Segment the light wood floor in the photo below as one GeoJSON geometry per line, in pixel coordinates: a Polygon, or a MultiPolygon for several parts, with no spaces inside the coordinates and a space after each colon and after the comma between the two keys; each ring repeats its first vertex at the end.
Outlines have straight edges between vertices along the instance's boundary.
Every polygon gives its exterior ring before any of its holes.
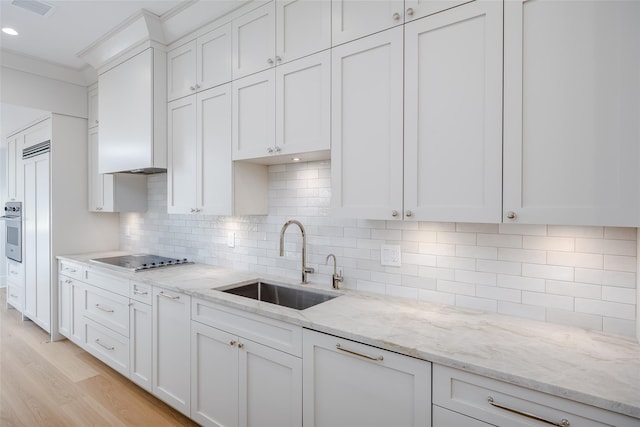
{"type": "Polygon", "coordinates": [[[48,334],[28,320],[22,323],[20,314],[15,310],[6,308],[6,288],[0,290],[0,427],[25,426],[172,426],[198,426],[196,424],[151,395],[67,340],[51,343],[48,334]]]}

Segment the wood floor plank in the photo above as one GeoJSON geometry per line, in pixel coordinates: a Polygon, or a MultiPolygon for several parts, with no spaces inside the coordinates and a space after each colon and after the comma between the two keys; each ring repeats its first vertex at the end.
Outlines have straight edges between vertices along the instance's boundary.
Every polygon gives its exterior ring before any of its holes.
{"type": "Polygon", "coordinates": [[[0,427],[23,427],[58,426],[62,427],[109,426],[148,426],[152,427],[197,426],[194,422],[130,381],[68,340],[50,343],[47,333],[29,321],[22,321],[20,313],[15,310],[6,308],[6,289],[0,289],[0,427]]]}

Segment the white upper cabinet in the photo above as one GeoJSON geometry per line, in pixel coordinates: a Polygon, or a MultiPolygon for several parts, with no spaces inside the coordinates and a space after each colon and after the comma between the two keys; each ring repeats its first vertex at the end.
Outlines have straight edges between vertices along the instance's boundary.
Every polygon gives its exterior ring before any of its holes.
{"type": "Polygon", "coordinates": [[[169,101],[177,99],[195,92],[196,90],[196,71],[195,67],[196,61],[196,40],[192,40],[184,45],[167,52],[167,98],[169,101]]]}
{"type": "Polygon", "coordinates": [[[266,167],[261,165],[238,165],[233,163],[231,157],[231,84],[225,84],[169,103],[169,164],[167,180],[168,186],[168,213],[199,213],[213,215],[231,215],[266,214],[268,205],[266,197],[268,180],[266,167]]]}
{"type": "Polygon", "coordinates": [[[88,91],[88,128],[90,129],[98,126],[99,122],[98,87],[94,87],[88,91]]]}
{"type": "Polygon", "coordinates": [[[404,199],[405,219],[429,221],[489,222],[501,222],[502,165],[502,2],[479,0],[468,4],[409,23],[405,28],[405,68],[404,199]]]}
{"type": "Polygon", "coordinates": [[[284,155],[299,153],[306,153],[330,149],[331,73],[330,62],[331,56],[329,51],[324,51],[283,65],[276,68],[276,138],[274,150],[278,153],[284,155]]]}
{"type": "Polygon", "coordinates": [[[400,0],[332,0],[332,45],[334,46],[396,26],[404,23],[404,1],[400,0]]]}
{"type": "Polygon", "coordinates": [[[403,77],[403,29],[398,27],[332,49],[332,204],[335,214],[342,216],[376,219],[401,219],[403,207],[403,77]]]}
{"type": "Polygon", "coordinates": [[[170,101],[229,82],[231,78],[231,24],[227,24],[168,52],[167,57],[167,96],[170,101]]]}
{"type": "Polygon", "coordinates": [[[17,134],[7,139],[7,189],[7,197],[9,201],[14,201],[18,199],[18,172],[21,168],[21,152],[22,148],[20,142],[20,138],[17,134]],[[17,158],[19,152],[20,154],[20,159],[17,158]]]}
{"type": "Polygon", "coordinates": [[[269,3],[251,11],[232,21],[232,40],[233,46],[232,69],[233,80],[271,67],[275,65],[275,12],[273,4],[269,3]]]}
{"type": "Polygon", "coordinates": [[[639,139],[640,95],[638,87],[638,70],[640,66],[640,2],[557,2],[532,0],[505,2],[505,20],[504,195],[503,218],[504,222],[556,224],[627,226],[636,227],[640,225],[640,168],[639,139]]]}
{"type": "Polygon", "coordinates": [[[276,41],[277,63],[284,63],[317,52],[330,48],[331,44],[331,2],[326,0],[275,0],[276,12],[276,41]]]}
{"type": "Polygon", "coordinates": [[[326,0],[276,0],[251,11],[232,21],[233,47],[233,80],[330,48],[331,44],[331,2],[326,0]]]}
{"type": "Polygon", "coordinates": [[[236,160],[263,157],[273,153],[275,145],[275,70],[267,70],[238,80],[234,80],[232,84],[233,99],[232,103],[233,113],[233,159],[236,160]]]}

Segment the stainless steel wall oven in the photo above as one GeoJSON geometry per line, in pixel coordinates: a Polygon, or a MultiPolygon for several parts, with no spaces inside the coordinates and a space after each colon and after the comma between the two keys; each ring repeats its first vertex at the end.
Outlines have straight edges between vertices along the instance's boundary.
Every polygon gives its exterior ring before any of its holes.
{"type": "Polygon", "coordinates": [[[5,253],[6,257],[18,262],[22,262],[22,202],[7,202],[4,209],[4,216],[0,217],[4,221],[6,226],[5,247],[5,253]]]}

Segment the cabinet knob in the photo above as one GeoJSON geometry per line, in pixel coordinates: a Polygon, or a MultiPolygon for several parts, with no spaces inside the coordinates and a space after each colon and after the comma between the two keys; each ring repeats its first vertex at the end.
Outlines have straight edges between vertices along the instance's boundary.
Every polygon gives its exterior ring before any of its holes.
{"type": "Polygon", "coordinates": [[[238,346],[239,350],[240,349],[244,348],[244,344],[243,343],[239,343],[238,346]]]}
{"type": "Polygon", "coordinates": [[[272,147],[267,147],[267,152],[270,154],[272,154],[274,150],[273,149],[272,147]]]}
{"type": "Polygon", "coordinates": [[[281,148],[279,146],[275,146],[275,151],[276,153],[280,153],[281,152],[281,148]]]}
{"type": "Polygon", "coordinates": [[[280,56],[276,56],[276,58],[275,56],[276,62],[281,62],[282,60],[280,56]]]}
{"type": "Polygon", "coordinates": [[[517,216],[515,212],[511,211],[510,211],[506,213],[506,218],[512,220],[516,219],[517,216]]]}
{"type": "Polygon", "coordinates": [[[409,8],[406,10],[406,14],[409,16],[413,16],[414,12],[413,8],[409,8]]]}
{"type": "Polygon", "coordinates": [[[99,124],[99,120],[95,120],[95,123],[98,124],[99,124]]]}
{"type": "Polygon", "coordinates": [[[195,89],[197,89],[195,90],[200,89],[201,86],[199,84],[195,84],[195,89]]]}
{"type": "Polygon", "coordinates": [[[234,340],[233,340],[229,342],[230,346],[234,346],[236,345],[236,341],[234,340]]]}
{"type": "Polygon", "coordinates": [[[394,13],[392,17],[394,18],[392,19],[396,21],[400,20],[400,14],[396,12],[397,13],[394,13]]]}
{"type": "Polygon", "coordinates": [[[269,65],[273,65],[274,63],[273,59],[272,58],[268,58],[267,61],[269,65]]]}
{"type": "Polygon", "coordinates": [[[397,210],[393,210],[392,212],[392,216],[395,217],[399,216],[398,215],[398,211],[397,210]]]}
{"type": "Polygon", "coordinates": [[[191,87],[190,85],[190,90],[192,91],[196,90],[196,87],[192,85],[191,87]]]}
{"type": "Polygon", "coordinates": [[[406,216],[408,217],[412,217],[413,215],[412,211],[411,210],[407,210],[406,212],[406,216]]]}

